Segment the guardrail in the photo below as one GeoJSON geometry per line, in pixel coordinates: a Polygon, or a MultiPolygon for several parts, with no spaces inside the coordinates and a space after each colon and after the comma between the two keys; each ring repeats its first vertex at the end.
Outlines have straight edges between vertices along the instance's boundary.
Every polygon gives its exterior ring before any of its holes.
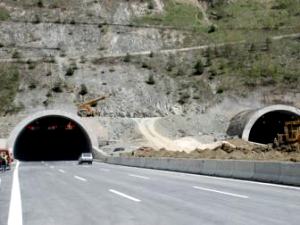
{"type": "Polygon", "coordinates": [[[240,179],[251,180],[257,181],[291,185],[300,186],[300,163],[282,162],[251,161],[231,160],[209,160],[187,159],[161,158],[116,157],[109,157],[104,160],[106,163],[137,167],[172,171],[197,174],[216,176],[240,179]]]}

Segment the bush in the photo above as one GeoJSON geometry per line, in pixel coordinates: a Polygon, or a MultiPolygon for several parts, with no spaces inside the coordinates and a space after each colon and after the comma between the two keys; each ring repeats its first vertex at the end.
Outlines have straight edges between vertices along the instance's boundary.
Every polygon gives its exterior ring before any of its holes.
{"type": "Polygon", "coordinates": [[[19,53],[16,49],[12,54],[12,58],[16,59],[21,57],[20,51],[19,53]]]}
{"type": "Polygon", "coordinates": [[[44,6],[43,1],[42,0],[38,0],[37,5],[38,7],[43,8],[44,6]]]}
{"type": "Polygon", "coordinates": [[[202,61],[200,60],[198,60],[194,67],[195,73],[194,71],[194,75],[202,75],[204,71],[204,67],[202,61]]]}
{"type": "Polygon", "coordinates": [[[88,93],[88,90],[85,84],[81,84],[79,94],[80,95],[84,96],[85,95],[88,93]]]}
{"type": "Polygon", "coordinates": [[[153,74],[150,74],[147,81],[145,82],[150,85],[154,85],[155,83],[154,77],[153,74]]]}
{"type": "Polygon", "coordinates": [[[63,91],[62,85],[62,81],[58,81],[56,82],[55,82],[52,88],[52,91],[56,93],[62,93],[63,91]]]}
{"type": "Polygon", "coordinates": [[[124,62],[130,62],[131,61],[131,57],[129,53],[128,52],[124,58],[124,62]]]}
{"type": "Polygon", "coordinates": [[[68,76],[72,76],[73,75],[75,70],[74,69],[73,67],[69,67],[67,70],[65,75],[68,76]]]}
{"type": "Polygon", "coordinates": [[[216,31],[217,30],[216,26],[212,24],[212,26],[211,24],[208,28],[208,32],[207,30],[208,33],[212,33],[216,31]]]}

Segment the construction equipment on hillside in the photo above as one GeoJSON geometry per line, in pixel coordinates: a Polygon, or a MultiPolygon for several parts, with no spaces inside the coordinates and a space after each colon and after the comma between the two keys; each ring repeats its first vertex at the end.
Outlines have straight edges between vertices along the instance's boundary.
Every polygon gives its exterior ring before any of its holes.
{"type": "Polygon", "coordinates": [[[279,134],[277,135],[277,139],[278,145],[287,145],[291,144],[298,143],[300,144],[300,120],[295,120],[297,121],[289,121],[285,122],[284,129],[284,134],[279,134]]]}
{"type": "Polygon", "coordinates": [[[96,104],[99,101],[104,100],[110,96],[102,96],[94,99],[92,99],[78,105],[78,110],[77,114],[81,117],[90,117],[99,116],[100,114],[100,112],[96,109],[93,108],[96,104]]]}

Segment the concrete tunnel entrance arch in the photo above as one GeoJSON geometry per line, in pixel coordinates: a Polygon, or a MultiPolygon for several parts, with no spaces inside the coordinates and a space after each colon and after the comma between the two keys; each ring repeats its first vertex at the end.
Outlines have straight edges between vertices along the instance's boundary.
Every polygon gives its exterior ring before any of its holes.
{"type": "Polygon", "coordinates": [[[77,160],[81,153],[93,151],[94,146],[98,146],[97,140],[83,123],[78,116],[65,112],[57,110],[49,110],[40,112],[28,117],[18,124],[12,132],[8,140],[8,146],[15,158],[22,161],[59,160],[77,160]]]}
{"type": "Polygon", "coordinates": [[[255,142],[264,144],[273,143],[275,137],[277,137],[277,134],[284,133],[284,123],[287,121],[291,121],[300,119],[300,109],[292,106],[284,105],[272,105],[262,108],[253,110],[249,110],[241,112],[231,119],[230,124],[227,131],[227,134],[233,136],[238,136],[247,141],[255,142]]]}

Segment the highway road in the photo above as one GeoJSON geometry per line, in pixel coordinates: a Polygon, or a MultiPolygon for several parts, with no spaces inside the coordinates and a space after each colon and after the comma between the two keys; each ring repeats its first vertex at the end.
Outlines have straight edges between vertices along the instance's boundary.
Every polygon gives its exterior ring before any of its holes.
{"type": "Polygon", "coordinates": [[[153,225],[226,224],[273,224],[293,224],[298,225],[300,221],[300,188],[213,177],[137,168],[127,167],[96,162],[92,165],[78,165],[72,161],[67,162],[20,162],[13,172],[0,173],[0,224],[48,225],[91,225],[95,224],[108,225],[153,225]]]}

